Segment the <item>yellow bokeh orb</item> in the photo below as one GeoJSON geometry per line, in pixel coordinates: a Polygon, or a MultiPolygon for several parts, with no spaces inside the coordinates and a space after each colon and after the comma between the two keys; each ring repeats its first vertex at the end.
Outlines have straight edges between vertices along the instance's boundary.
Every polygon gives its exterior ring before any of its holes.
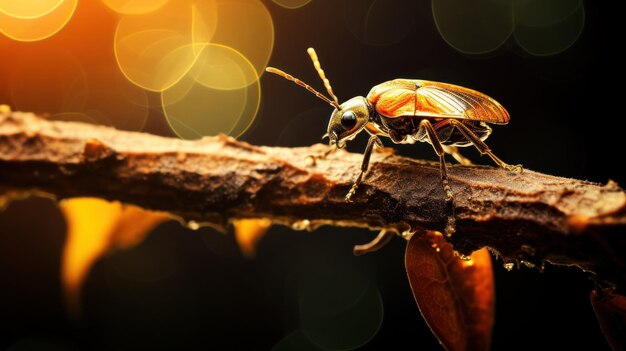
{"type": "Polygon", "coordinates": [[[179,0],[175,2],[168,3],[156,11],[140,15],[125,16],[119,22],[115,33],[114,46],[115,55],[118,65],[125,76],[133,83],[147,90],[158,92],[165,90],[177,83],[192,67],[200,52],[193,44],[197,42],[205,43],[211,39],[217,23],[214,1],[208,0],[198,3],[188,0],[179,0]]]}
{"type": "Polygon", "coordinates": [[[210,42],[225,45],[235,49],[245,56],[252,64],[255,68],[258,75],[262,75],[269,61],[274,43],[274,27],[272,18],[269,12],[261,1],[233,0],[217,0],[218,26],[214,36],[210,42]]]}
{"type": "MultiPolygon", "coordinates": [[[[233,49],[222,45],[208,44],[205,49],[207,53],[211,53],[220,60],[220,65],[208,65],[200,69],[193,67],[188,74],[173,86],[161,93],[162,108],[168,123],[174,132],[180,137],[186,139],[196,139],[206,136],[216,135],[222,133],[237,137],[244,133],[253,122],[260,104],[260,85],[258,78],[249,83],[249,75],[255,72],[254,67],[239,53],[233,49]],[[194,76],[193,72],[201,72],[194,76]]],[[[209,58],[207,54],[206,59],[197,60],[196,65],[205,65],[209,58]]]]}
{"type": "Polygon", "coordinates": [[[2,5],[4,10],[0,12],[0,33],[5,35],[14,40],[27,42],[43,40],[50,37],[60,31],[71,19],[77,7],[78,0],[63,0],[59,3],[49,3],[46,6],[42,3],[29,10],[22,1],[19,6],[8,6],[14,3],[6,0],[2,5]]]}
{"type": "Polygon", "coordinates": [[[55,10],[58,7],[66,0],[41,0],[35,1],[13,0],[0,0],[0,12],[15,18],[30,19],[44,16],[55,10]]]}
{"type": "Polygon", "coordinates": [[[110,9],[121,14],[142,14],[150,12],[157,10],[167,3],[170,0],[102,0],[110,9]]]}

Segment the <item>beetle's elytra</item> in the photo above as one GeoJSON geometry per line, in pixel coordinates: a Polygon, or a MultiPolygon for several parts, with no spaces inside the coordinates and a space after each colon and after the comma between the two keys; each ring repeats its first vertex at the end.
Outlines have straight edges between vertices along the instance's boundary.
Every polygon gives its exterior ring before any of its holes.
{"type": "MultiPolygon", "coordinates": [[[[446,202],[452,203],[452,192],[449,184],[444,156],[447,152],[464,165],[472,163],[458,152],[457,147],[474,146],[483,154],[490,156],[497,165],[507,170],[521,172],[521,165],[509,165],[497,157],[483,141],[493,132],[488,124],[507,124],[510,118],[508,113],[501,104],[483,93],[457,85],[423,80],[405,79],[396,79],[382,83],[372,88],[366,97],[359,96],[349,99],[340,105],[320,64],[314,49],[309,47],[308,52],[318,73],[326,88],[330,98],[323,95],[304,82],[276,68],[268,67],[267,71],[281,76],[305,88],[335,108],[330,117],[327,134],[333,148],[341,148],[363,130],[370,134],[360,171],[352,187],[346,196],[346,201],[351,201],[368,167],[371,153],[375,146],[383,146],[379,136],[388,137],[395,143],[413,143],[417,141],[431,143],[440,160],[442,184],[446,193],[446,202]]],[[[450,215],[445,233],[450,236],[454,230],[454,216],[450,215]]]]}

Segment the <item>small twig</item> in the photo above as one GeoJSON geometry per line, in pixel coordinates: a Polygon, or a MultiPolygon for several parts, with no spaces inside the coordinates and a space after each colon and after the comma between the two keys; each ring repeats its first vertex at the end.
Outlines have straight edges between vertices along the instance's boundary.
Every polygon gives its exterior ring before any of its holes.
{"type": "MultiPolygon", "coordinates": [[[[344,198],[360,165],[360,155],[339,151],[311,166],[306,156],[322,153],[327,146],[287,148],[253,146],[224,136],[188,141],[129,132],[89,124],[48,121],[28,113],[0,113],[0,185],[5,193],[39,191],[61,198],[80,196],[93,196],[135,204],[150,209],[168,211],[186,220],[206,223],[224,229],[232,218],[269,218],[274,223],[309,229],[322,225],[351,226],[401,231],[443,228],[446,219],[444,193],[441,187],[438,164],[385,154],[373,154],[371,167],[352,203],[345,203],[344,198]]],[[[490,167],[469,166],[452,166],[449,171],[455,206],[457,232],[450,240],[463,255],[483,246],[489,246],[507,262],[541,266],[546,261],[558,264],[575,265],[594,273],[598,278],[624,287],[626,280],[626,208],[626,193],[613,182],[604,185],[546,175],[526,170],[521,175],[490,167]]]]}

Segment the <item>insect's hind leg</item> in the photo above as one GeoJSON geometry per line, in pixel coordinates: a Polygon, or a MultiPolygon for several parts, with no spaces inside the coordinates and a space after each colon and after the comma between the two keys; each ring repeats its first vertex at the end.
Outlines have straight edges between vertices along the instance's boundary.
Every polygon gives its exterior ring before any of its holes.
{"type": "Polygon", "coordinates": [[[448,145],[444,145],[442,144],[443,149],[446,153],[451,155],[454,159],[462,165],[466,166],[470,166],[473,165],[472,161],[465,157],[459,152],[457,147],[456,146],[448,145]]]}
{"type": "Polygon", "coordinates": [[[453,200],[453,193],[449,183],[449,179],[447,173],[447,167],[445,161],[445,151],[431,123],[426,118],[419,123],[419,129],[425,129],[431,144],[440,159],[440,170],[442,185],[446,195],[446,206],[448,210],[448,218],[445,230],[445,236],[450,237],[456,231],[455,226],[455,218],[453,200]]]}
{"type": "Polygon", "coordinates": [[[440,169],[441,177],[447,197],[446,201],[447,200],[452,198],[452,192],[450,188],[447,173],[447,169],[445,161],[445,152],[443,146],[440,141],[432,125],[428,120],[425,119],[420,122],[419,128],[425,130],[430,142],[440,159],[440,169]]]}
{"type": "Polygon", "coordinates": [[[451,120],[450,123],[458,129],[478,150],[482,154],[486,154],[500,167],[508,171],[512,171],[520,173],[522,172],[523,168],[521,164],[515,165],[510,165],[506,163],[496,156],[486,144],[473,132],[464,124],[462,122],[455,120],[451,120]]]}
{"type": "Polygon", "coordinates": [[[373,252],[377,251],[389,243],[393,238],[396,234],[394,232],[383,229],[379,233],[375,239],[370,242],[366,244],[360,245],[354,245],[353,252],[355,256],[359,256],[364,254],[373,252]]]}

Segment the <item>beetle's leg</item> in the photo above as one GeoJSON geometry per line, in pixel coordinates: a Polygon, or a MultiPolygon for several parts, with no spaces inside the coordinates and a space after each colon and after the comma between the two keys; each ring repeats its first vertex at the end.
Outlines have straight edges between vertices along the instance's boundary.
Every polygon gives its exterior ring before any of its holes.
{"type": "MultiPolygon", "coordinates": [[[[393,155],[396,153],[396,149],[392,147],[385,147],[379,137],[377,141],[377,148],[374,148],[373,152],[386,154],[393,155]]],[[[371,136],[384,136],[384,135],[381,130],[374,126],[369,123],[365,125],[365,128],[366,132],[371,136]]]]}
{"type": "Polygon", "coordinates": [[[318,153],[318,154],[309,155],[305,158],[311,166],[315,166],[317,161],[318,160],[322,160],[324,159],[330,154],[337,150],[337,146],[333,144],[329,146],[329,147],[326,151],[318,153]]]}
{"type": "Polygon", "coordinates": [[[379,233],[375,239],[368,243],[363,245],[354,245],[353,252],[355,256],[359,256],[368,253],[377,251],[389,243],[393,238],[396,234],[394,232],[383,229],[379,233]]]}
{"type": "Polygon", "coordinates": [[[380,147],[374,148],[373,152],[375,153],[391,155],[395,155],[396,153],[396,149],[392,147],[385,147],[381,145],[380,147]]]}
{"type": "Polygon", "coordinates": [[[419,128],[424,128],[435,151],[440,159],[440,170],[442,185],[446,195],[445,202],[446,200],[446,206],[449,214],[445,230],[445,236],[450,237],[455,231],[455,220],[453,200],[453,193],[451,188],[449,182],[445,160],[445,153],[442,145],[432,125],[429,120],[425,119],[420,122],[419,128]]]}
{"type": "Polygon", "coordinates": [[[364,153],[360,171],[357,177],[350,190],[345,197],[345,202],[351,202],[351,197],[355,194],[358,187],[361,183],[364,175],[368,168],[372,152],[375,145],[381,147],[383,145],[380,139],[375,135],[371,135],[364,153]]]}
{"type": "Polygon", "coordinates": [[[482,154],[486,154],[499,166],[504,169],[508,171],[513,171],[521,173],[523,169],[521,164],[515,165],[510,165],[506,163],[496,156],[484,142],[473,132],[465,125],[463,123],[456,120],[451,120],[450,123],[458,129],[478,150],[482,154]]]}
{"type": "Polygon", "coordinates": [[[447,196],[446,200],[448,201],[452,199],[452,192],[449,184],[447,173],[447,169],[445,161],[445,152],[443,146],[440,141],[431,123],[426,118],[420,122],[420,128],[424,128],[434,149],[436,153],[440,159],[440,167],[441,177],[446,195],[447,196]]]}
{"type": "Polygon", "coordinates": [[[465,166],[469,166],[473,165],[472,161],[465,157],[459,152],[457,147],[456,146],[448,145],[442,145],[443,148],[445,152],[451,155],[456,161],[465,166]]]}

